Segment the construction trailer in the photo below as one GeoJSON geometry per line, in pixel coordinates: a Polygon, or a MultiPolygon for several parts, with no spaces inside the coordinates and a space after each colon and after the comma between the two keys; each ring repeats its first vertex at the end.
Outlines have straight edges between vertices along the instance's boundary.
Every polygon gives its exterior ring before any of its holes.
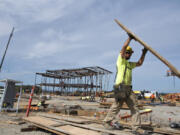
{"type": "Polygon", "coordinates": [[[61,95],[69,95],[76,94],[77,92],[85,96],[94,94],[94,95],[105,90],[108,91],[109,89],[109,83],[112,72],[108,70],[101,67],[96,66],[94,67],[88,67],[72,69],[51,70],[46,70],[46,72],[44,73],[36,73],[36,80],[42,81],[36,85],[41,86],[43,92],[49,92],[53,93],[57,92],[61,95]],[[39,75],[40,77],[40,78],[38,77],[39,75]]]}
{"type": "MultiPolygon", "coordinates": [[[[3,79],[5,80],[0,80],[1,83],[3,83],[3,88],[0,89],[0,111],[5,110],[14,110],[14,102],[16,101],[15,97],[16,99],[16,94],[17,92],[15,88],[15,85],[18,83],[22,84],[23,82],[10,79],[3,79]]],[[[17,112],[18,110],[18,104],[20,99],[22,88],[21,86],[20,91],[20,92],[17,105],[16,110],[17,112]]]]}

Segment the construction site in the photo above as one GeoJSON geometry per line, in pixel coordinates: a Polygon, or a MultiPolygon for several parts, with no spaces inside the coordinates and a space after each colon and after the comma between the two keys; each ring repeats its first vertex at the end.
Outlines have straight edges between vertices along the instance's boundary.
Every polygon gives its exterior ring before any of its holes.
{"type": "MultiPolygon", "coordinates": [[[[78,67],[79,66],[72,66],[75,68],[68,68],[62,66],[53,68],[46,67],[42,64],[42,68],[34,73],[29,80],[35,80],[29,84],[23,84],[26,80],[7,77],[5,75],[1,76],[0,85],[0,134],[3,135],[80,135],[180,135],[180,92],[165,92],[153,90],[147,90],[143,89],[139,90],[133,89],[132,85],[123,84],[129,67],[125,67],[121,76],[123,79],[121,83],[117,85],[115,79],[112,83],[112,78],[118,79],[118,61],[113,67],[117,67],[117,73],[115,73],[109,69],[102,66],[103,64],[78,67]],[[126,98],[120,107],[116,116],[116,126],[111,120],[109,125],[113,127],[111,129],[107,128],[104,121],[115,102],[118,105],[124,96],[116,98],[119,93],[122,93],[121,89],[121,85],[130,86],[130,94],[135,97],[133,105],[138,108],[138,114],[139,122],[138,127],[134,133],[133,127],[133,111],[126,98]],[[135,105],[135,101],[137,101],[137,106],[135,105]]],[[[175,89],[175,79],[179,80],[180,76],[180,72],[177,68],[161,55],[158,51],[154,49],[141,38],[131,31],[126,24],[123,24],[117,19],[112,20],[112,22],[119,30],[125,32],[124,35],[129,37],[125,43],[124,42],[125,50],[122,49],[119,56],[127,60],[123,51],[127,53],[127,46],[132,39],[145,49],[144,50],[152,55],[158,62],[167,68],[166,77],[172,77],[175,89]]],[[[13,37],[15,28],[13,27],[4,51],[0,65],[0,71],[7,70],[3,68],[3,63],[6,62],[6,58],[8,55],[8,50],[11,46],[11,40],[17,37],[13,37]]],[[[38,63],[35,63],[32,68],[37,67],[38,63]]],[[[144,79],[150,76],[143,75],[144,79]]],[[[136,64],[133,68],[142,64],[136,64]]],[[[52,60],[47,58],[47,62],[52,60]]],[[[145,56],[142,56],[143,62],[145,56]]],[[[137,32],[135,28],[133,32],[137,32]]],[[[153,79],[152,82],[157,80],[153,79]]],[[[135,63],[129,63],[132,65],[135,63]]],[[[126,95],[128,98],[131,97],[126,95]]],[[[132,51],[130,55],[134,52],[132,51]]],[[[129,77],[131,79],[130,74],[129,77]]]]}

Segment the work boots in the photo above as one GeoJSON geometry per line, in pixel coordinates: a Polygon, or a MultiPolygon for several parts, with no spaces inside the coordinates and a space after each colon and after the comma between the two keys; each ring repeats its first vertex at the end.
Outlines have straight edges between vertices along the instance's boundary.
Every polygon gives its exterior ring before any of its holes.
{"type": "Polygon", "coordinates": [[[116,122],[108,121],[110,122],[106,122],[103,124],[106,129],[111,130],[116,130],[114,129],[119,130],[120,130],[124,127],[117,121],[116,122]]]}

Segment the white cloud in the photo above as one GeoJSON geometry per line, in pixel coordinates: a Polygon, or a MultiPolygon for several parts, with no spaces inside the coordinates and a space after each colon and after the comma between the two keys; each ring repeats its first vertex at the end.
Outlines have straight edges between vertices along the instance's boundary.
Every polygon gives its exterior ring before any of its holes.
{"type": "Polygon", "coordinates": [[[47,39],[49,39],[53,38],[57,36],[57,32],[53,29],[49,28],[48,29],[42,32],[41,37],[47,39]]]}
{"type": "Polygon", "coordinates": [[[54,43],[50,43],[40,42],[38,43],[37,43],[29,53],[28,55],[27,53],[27,58],[40,58],[46,56],[50,56],[57,52],[59,50],[58,48],[64,49],[63,48],[63,46],[58,47],[58,45],[54,43]]]}
{"type": "Polygon", "coordinates": [[[64,41],[73,42],[77,42],[83,40],[84,37],[85,36],[80,33],[72,32],[67,33],[66,31],[66,33],[64,32],[60,29],[57,29],[49,28],[45,30],[39,35],[44,39],[47,40],[52,40],[52,39],[64,41]]]}
{"type": "Polygon", "coordinates": [[[109,51],[102,54],[104,55],[100,56],[104,59],[111,57],[117,57],[119,53],[117,50],[111,50],[109,51]]]}
{"type": "Polygon", "coordinates": [[[4,1],[1,1],[0,7],[0,11],[8,15],[14,16],[18,17],[18,18],[28,22],[50,22],[55,20],[65,15],[66,13],[66,7],[67,7],[73,3],[73,1],[71,0],[32,0],[25,0],[27,1],[20,0],[16,1],[12,0],[8,0],[4,1]]]}
{"type": "Polygon", "coordinates": [[[49,29],[45,29],[40,35],[39,33],[39,39],[36,43],[32,44],[30,48],[28,46],[28,49],[26,53],[24,53],[25,57],[23,58],[27,59],[38,58],[43,58],[49,56],[56,56],[58,52],[62,54],[62,53],[67,54],[65,53],[74,49],[83,48],[84,45],[81,42],[83,41],[84,35],[83,35],[80,33],[73,32],[67,33],[66,31],[66,33],[61,30],[52,28],[47,28],[49,29]]]}
{"type": "Polygon", "coordinates": [[[76,36],[70,35],[63,35],[63,33],[60,39],[57,39],[59,38],[51,40],[52,36],[57,32],[55,32],[52,30],[48,30],[48,31],[45,35],[43,32],[42,36],[47,38],[46,41],[43,41],[43,39],[39,42],[34,45],[31,50],[29,50],[26,54],[25,59],[42,58],[46,57],[53,56],[57,55],[57,53],[64,53],[71,51],[73,49],[81,48],[84,46],[80,43],[77,42],[81,39],[81,36],[79,35],[74,35],[76,36]],[[49,41],[47,40],[50,39],[49,41]]]}
{"type": "Polygon", "coordinates": [[[74,14],[74,12],[81,12],[81,11],[86,9],[94,0],[89,1],[65,0],[25,0],[27,1],[21,0],[16,1],[12,0],[8,0],[4,1],[0,1],[0,16],[1,17],[0,24],[0,29],[1,31],[0,36],[9,33],[9,29],[15,26],[17,32],[17,30],[19,30],[23,31],[24,29],[26,30],[35,26],[39,25],[40,27],[46,24],[50,24],[56,20],[63,18],[61,17],[66,17],[74,14]]]}
{"type": "Polygon", "coordinates": [[[22,21],[22,23],[29,23],[44,22],[42,23],[48,22],[46,23],[52,22],[63,17],[64,16],[69,14],[70,13],[74,13],[74,11],[80,11],[81,9],[83,10],[92,3],[93,3],[93,0],[89,1],[84,1],[78,0],[80,1],[74,0],[25,0],[27,1],[21,0],[16,1],[12,0],[8,0],[4,1],[1,1],[0,6],[0,12],[8,17],[15,19],[20,19],[16,21],[22,21]]]}

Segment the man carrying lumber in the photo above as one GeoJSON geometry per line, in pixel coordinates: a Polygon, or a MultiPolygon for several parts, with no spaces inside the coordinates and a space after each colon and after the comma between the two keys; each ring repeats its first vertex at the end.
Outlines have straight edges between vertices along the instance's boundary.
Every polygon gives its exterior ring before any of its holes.
{"type": "Polygon", "coordinates": [[[142,65],[146,54],[147,53],[147,49],[145,47],[142,51],[142,54],[138,62],[130,62],[128,61],[133,53],[133,51],[129,44],[133,37],[132,35],[129,35],[129,37],[124,44],[120,53],[117,60],[117,72],[116,79],[114,87],[114,93],[115,101],[112,105],[105,119],[104,120],[104,126],[109,129],[120,128],[120,124],[118,123],[119,119],[118,117],[119,117],[118,113],[120,112],[120,108],[121,108],[124,102],[126,102],[126,103],[130,109],[132,117],[132,127],[133,131],[136,131],[141,123],[140,124],[140,119],[138,105],[135,95],[132,90],[132,69],[134,69],[134,68],[142,65]]]}

